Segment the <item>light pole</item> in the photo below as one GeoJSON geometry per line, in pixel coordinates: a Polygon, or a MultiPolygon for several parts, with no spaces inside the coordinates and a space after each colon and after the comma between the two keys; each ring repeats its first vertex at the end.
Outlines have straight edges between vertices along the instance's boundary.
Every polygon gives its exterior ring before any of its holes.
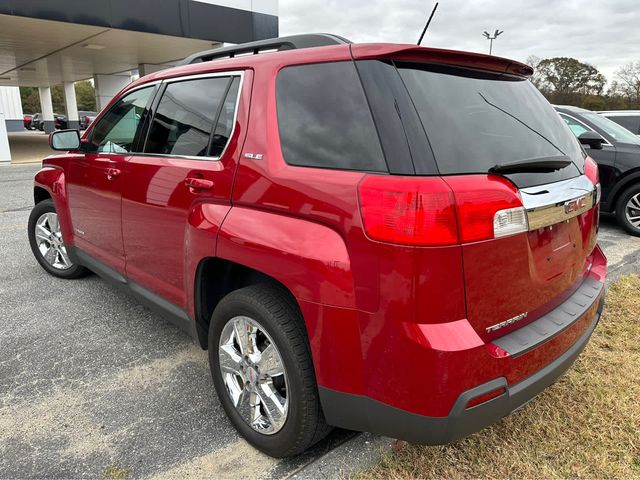
{"type": "Polygon", "coordinates": [[[490,39],[490,44],[489,55],[493,54],[492,53],[492,48],[493,40],[497,38],[499,35],[503,33],[504,32],[497,29],[496,29],[493,35],[490,34],[486,31],[483,32],[483,34],[489,41],[490,39]]]}

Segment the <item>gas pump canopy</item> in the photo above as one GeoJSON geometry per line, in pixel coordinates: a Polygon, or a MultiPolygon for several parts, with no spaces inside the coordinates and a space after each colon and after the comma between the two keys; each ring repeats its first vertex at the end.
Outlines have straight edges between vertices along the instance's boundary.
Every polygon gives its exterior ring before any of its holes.
{"type": "Polygon", "coordinates": [[[21,86],[46,87],[91,78],[97,75],[111,75],[148,66],[150,72],[164,64],[175,62],[197,51],[209,49],[225,43],[239,43],[270,38],[278,36],[278,0],[0,0],[0,86],[21,86]]]}

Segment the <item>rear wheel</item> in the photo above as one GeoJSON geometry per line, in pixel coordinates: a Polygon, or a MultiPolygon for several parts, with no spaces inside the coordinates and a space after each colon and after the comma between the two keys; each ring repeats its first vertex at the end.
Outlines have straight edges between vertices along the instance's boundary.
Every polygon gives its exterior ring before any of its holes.
{"type": "Polygon", "coordinates": [[[619,223],[622,226],[631,234],[636,236],[640,236],[640,184],[630,186],[621,194],[616,205],[616,216],[619,223]]]}
{"type": "Polygon", "coordinates": [[[242,436],[258,449],[272,456],[283,457],[300,453],[324,437],[330,430],[321,411],[307,336],[299,309],[290,295],[279,286],[265,284],[247,287],[234,291],[221,300],[213,313],[209,334],[209,358],[213,380],[219,398],[232,423],[242,436]]]}
{"type": "Polygon", "coordinates": [[[63,240],[57,214],[52,199],[47,199],[37,204],[33,209],[30,215],[28,225],[28,235],[31,248],[34,255],[39,264],[49,273],[57,277],[68,279],[81,277],[88,272],[85,268],[74,263],[70,258],[63,240]]]}

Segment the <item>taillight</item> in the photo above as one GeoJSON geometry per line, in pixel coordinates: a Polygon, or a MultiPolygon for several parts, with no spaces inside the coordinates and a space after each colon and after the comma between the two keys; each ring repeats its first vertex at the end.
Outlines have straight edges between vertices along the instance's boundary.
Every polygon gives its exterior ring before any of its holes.
{"type": "Polygon", "coordinates": [[[488,175],[475,175],[444,177],[408,177],[377,175],[367,175],[358,186],[361,211],[365,230],[369,238],[389,243],[420,246],[440,246],[493,239],[528,231],[527,215],[516,188],[508,181],[500,177],[488,175]]]}
{"type": "Polygon", "coordinates": [[[368,236],[373,239],[390,243],[423,246],[438,246],[458,244],[458,237],[453,192],[440,177],[403,177],[376,175],[367,175],[358,186],[361,211],[365,230],[368,236]]]}
{"type": "Polygon", "coordinates": [[[596,189],[596,196],[594,204],[599,204],[601,197],[601,185],[599,179],[599,171],[598,164],[589,156],[585,157],[584,169],[584,173],[591,181],[594,185],[596,189]]]}
{"type": "Polygon", "coordinates": [[[458,176],[446,177],[447,182],[454,192],[458,216],[460,236],[462,242],[471,242],[502,237],[528,231],[528,222],[526,213],[516,187],[507,180],[497,176],[487,175],[474,175],[472,176],[458,176]]]}
{"type": "Polygon", "coordinates": [[[599,183],[599,170],[598,165],[589,155],[585,159],[584,168],[584,172],[587,177],[595,184],[599,183]]]}

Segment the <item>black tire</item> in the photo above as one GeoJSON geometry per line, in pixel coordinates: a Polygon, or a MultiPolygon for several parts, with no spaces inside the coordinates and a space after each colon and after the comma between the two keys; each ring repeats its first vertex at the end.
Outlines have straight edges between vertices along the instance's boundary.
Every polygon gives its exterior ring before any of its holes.
{"type": "Polygon", "coordinates": [[[302,452],[323,438],[331,431],[331,427],[327,425],[321,409],[308,339],[302,315],[295,301],[290,294],[278,285],[259,284],[234,291],[223,298],[217,306],[212,316],[208,340],[209,360],[214,384],[222,406],[234,426],[243,437],[256,448],[273,457],[286,457],[302,452]],[[284,424],[280,430],[273,434],[267,435],[254,430],[242,417],[233,404],[226,388],[219,365],[218,349],[223,328],[227,322],[237,316],[246,316],[256,320],[261,325],[272,340],[280,354],[286,372],[288,387],[289,410],[284,424]]]}
{"type": "Polygon", "coordinates": [[[630,234],[636,236],[640,236],[640,227],[634,226],[627,217],[626,213],[628,204],[632,198],[640,194],[640,184],[636,184],[629,187],[625,190],[620,195],[616,203],[616,217],[619,224],[630,234]]]}
{"type": "Polygon", "coordinates": [[[56,277],[66,279],[73,279],[81,277],[89,273],[83,266],[75,264],[65,269],[55,267],[49,264],[45,259],[38,246],[36,238],[36,223],[41,216],[46,213],[57,213],[53,202],[50,198],[42,201],[35,205],[31,212],[28,223],[28,236],[30,245],[35,258],[45,271],[56,277]]]}

